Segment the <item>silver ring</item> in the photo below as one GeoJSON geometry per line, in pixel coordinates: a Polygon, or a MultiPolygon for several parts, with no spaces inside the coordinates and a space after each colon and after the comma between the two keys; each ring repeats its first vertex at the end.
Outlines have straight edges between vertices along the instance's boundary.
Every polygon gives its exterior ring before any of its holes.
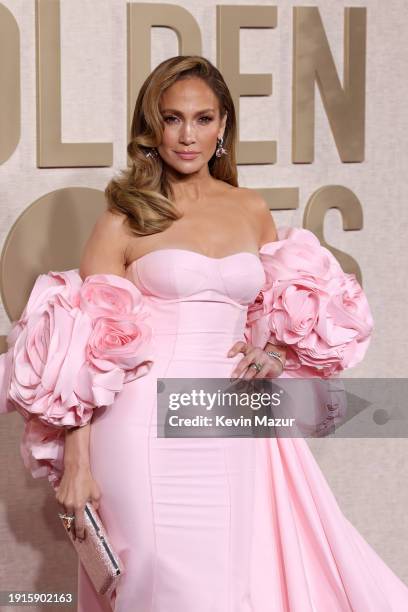
{"type": "Polygon", "coordinates": [[[59,513],[60,518],[71,519],[75,519],[75,514],[70,515],[65,513],[59,513]]]}
{"type": "Polygon", "coordinates": [[[251,364],[251,367],[255,367],[258,373],[261,369],[262,369],[263,365],[259,363],[255,362],[251,364]]]}

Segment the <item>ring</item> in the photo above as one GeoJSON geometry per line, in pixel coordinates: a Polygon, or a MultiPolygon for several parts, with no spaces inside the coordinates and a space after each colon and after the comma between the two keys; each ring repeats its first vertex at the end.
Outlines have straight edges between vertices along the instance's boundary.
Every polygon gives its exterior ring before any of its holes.
{"type": "Polygon", "coordinates": [[[255,367],[258,373],[261,369],[262,369],[263,365],[259,363],[255,362],[251,364],[251,367],[255,367]]]}
{"type": "Polygon", "coordinates": [[[58,513],[58,516],[62,519],[64,523],[67,527],[67,529],[70,529],[71,528],[71,524],[75,519],[75,515],[70,515],[62,513],[58,513]]]}

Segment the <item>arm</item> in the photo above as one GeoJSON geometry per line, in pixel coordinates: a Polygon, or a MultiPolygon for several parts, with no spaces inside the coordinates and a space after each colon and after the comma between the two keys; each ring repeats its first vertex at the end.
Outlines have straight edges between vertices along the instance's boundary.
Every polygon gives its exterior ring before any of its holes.
{"type": "MultiPolygon", "coordinates": [[[[79,270],[81,278],[85,280],[88,275],[100,273],[110,273],[125,277],[125,257],[127,242],[123,228],[123,218],[106,210],[96,222],[85,246],[82,256],[79,270]]],[[[89,465],[88,449],[89,445],[89,434],[90,422],[86,426],[66,430],[64,460],[64,464],[74,465],[78,468],[89,465]]]]}
{"type": "MultiPolygon", "coordinates": [[[[271,375],[278,376],[282,373],[286,360],[286,351],[285,346],[275,344],[268,342],[259,346],[253,346],[249,343],[238,341],[232,348],[228,356],[233,356],[239,351],[243,352],[245,356],[231,374],[233,377],[238,376],[248,368],[246,377],[251,378],[260,378],[271,375]],[[256,374],[248,367],[255,362],[264,364],[264,368],[261,372],[256,374]],[[275,357],[264,354],[268,351],[273,351],[278,353],[281,357],[281,361],[275,357]]],[[[275,242],[278,238],[275,223],[272,215],[267,204],[258,192],[252,190],[248,190],[251,197],[247,199],[247,203],[251,208],[251,216],[254,221],[254,226],[259,236],[258,247],[260,250],[265,243],[275,242]]]]}
{"type": "Polygon", "coordinates": [[[105,212],[97,222],[85,248],[80,268],[58,271],[52,270],[37,276],[19,320],[14,321],[7,338],[8,349],[2,365],[6,365],[1,383],[9,405],[19,412],[25,421],[20,451],[25,466],[35,478],[47,477],[57,494],[57,500],[68,508],[74,508],[80,522],[84,514],[77,511],[86,499],[97,500],[100,493],[89,471],[89,442],[90,424],[96,410],[112,406],[117,396],[129,382],[148,373],[153,364],[154,347],[153,332],[149,322],[150,311],[145,307],[142,293],[125,274],[125,253],[129,239],[123,223],[124,217],[105,212]]]}
{"type": "MultiPolygon", "coordinates": [[[[85,425],[72,428],[65,430],[64,457],[64,472],[57,496],[57,500],[65,506],[67,512],[76,513],[75,530],[79,538],[84,537],[84,525],[81,511],[86,500],[90,498],[97,504],[99,497],[99,490],[90,473],[89,444],[91,421],[85,425]]],[[[99,217],[85,246],[80,265],[80,275],[83,281],[89,275],[101,273],[110,273],[125,277],[125,262],[126,240],[122,224],[122,218],[107,211],[99,217]]]]}
{"type": "MultiPolygon", "coordinates": [[[[256,198],[257,210],[257,215],[260,238],[259,245],[259,250],[265,243],[274,242],[278,239],[276,226],[271,211],[265,201],[258,193],[256,198]]],[[[267,342],[263,349],[265,351],[275,351],[280,354],[284,366],[286,359],[286,350],[284,345],[277,345],[267,342]]]]}

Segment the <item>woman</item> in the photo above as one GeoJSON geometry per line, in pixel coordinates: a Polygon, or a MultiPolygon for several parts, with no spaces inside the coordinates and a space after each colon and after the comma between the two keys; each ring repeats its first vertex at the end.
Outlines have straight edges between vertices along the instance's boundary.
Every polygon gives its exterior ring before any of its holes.
{"type": "MultiPolygon", "coordinates": [[[[93,410],[83,387],[76,410],[45,410],[41,427],[52,421],[61,425],[65,433],[63,467],[57,478],[57,467],[62,465],[61,438],[51,442],[47,473],[55,487],[57,499],[67,513],[75,516],[76,537],[85,538],[83,504],[92,500],[127,570],[109,601],[96,594],[83,568],[79,565],[79,611],[152,612],[392,612],[408,610],[408,590],[344,516],[303,438],[157,438],[156,378],[258,378],[332,376],[362,360],[370,338],[372,319],[365,297],[352,275],[344,274],[334,258],[308,230],[276,229],[267,205],[256,192],[238,187],[234,148],[236,132],[234,105],[221,73],[206,59],[196,56],[178,56],[162,62],[145,81],[136,103],[128,151],[133,165],[106,187],[108,209],[98,220],[83,253],[79,274],[86,288],[69,312],[79,321],[78,309],[103,316],[91,353],[94,372],[109,351],[107,336],[120,344],[128,332],[119,334],[115,314],[124,321],[126,290],[133,296],[138,319],[137,355],[130,378],[128,356],[115,360],[126,375],[120,384],[98,383],[99,409],[93,410]],[[312,328],[307,318],[308,334],[288,315],[317,307],[313,299],[295,305],[281,293],[295,288],[319,294],[321,302],[336,278],[340,292],[347,285],[349,304],[353,303],[353,315],[344,324],[347,306],[342,304],[342,337],[333,349],[323,318],[312,328]],[[297,280],[287,282],[288,261],[293,261],[297,280]],[[312,351],[306,343],[313,333],[318,340],[312,351]]],[[[47,464],[45,446],[51,440],[38,430],[39,418],[28,421],[24,440],[25,460],[37,477],[47,464]]],[[[72,291],[77,279],[66,274],[62,286],[72,291]]],[[[24,321],[36,303],[33,290],[24,321]]],[[[336,315],[326,303],[326,313],[336,324],[336,315]]],[[[9,340],[14,347],[22,327],[9,340]]],[[[58,305],[66,315],[66,299],[58,305]]],[[[14,392],[14,406],[23,399],[14,392]]]]}

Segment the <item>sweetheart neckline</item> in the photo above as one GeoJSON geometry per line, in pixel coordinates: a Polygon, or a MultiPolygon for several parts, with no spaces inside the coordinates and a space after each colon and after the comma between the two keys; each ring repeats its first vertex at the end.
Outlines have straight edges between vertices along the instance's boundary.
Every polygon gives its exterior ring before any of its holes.
{"type": "Polygon", "coordinates": [[[127,269],[148,256],[159,252],[168,251],[176,251],[185,252],[203,257],[207,259],[218,261],[230,258],[235,256],[244,254],[253,256],[257,258],[261,262],[259,256],[255,253],[247,251],[242,251],[230,254],[225,256],[219,257],[214,257],[195,251],[187,249],[173,247],[166,248],[156,249],[152,251],[148,252],[129,263],[127,269]]]}

